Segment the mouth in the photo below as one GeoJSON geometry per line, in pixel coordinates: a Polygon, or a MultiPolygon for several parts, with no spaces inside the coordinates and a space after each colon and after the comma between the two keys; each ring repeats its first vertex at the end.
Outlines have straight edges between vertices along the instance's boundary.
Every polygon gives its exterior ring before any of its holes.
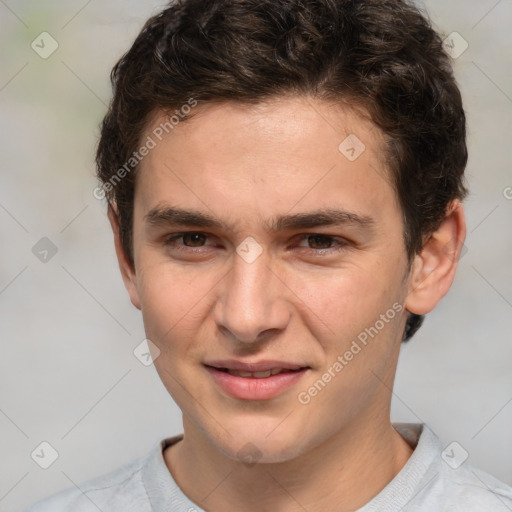
{"type": "Polygon", "coordinates": [[[235,361],[227,362],[212,362],[204,365],[221,391],[233,398],[244,400],[266,400],[276,397],[298,383],[312,367],[280,362],[243,363],[235,361]]]}
{"type": "Polygon", "coordinates": [[[206,366],[214,369],[215,370],[227,373],[231,375],[246,378],[255,378],[259,379],[281,374],[285,373],[298,372],[306,368],[306,367],[293,370],[289,369],[279,368],[272,368],[268,370],[262,371],[252,372],[240,370],[236,370],[227,368],[219,368],[207,365],[206,366]]]}

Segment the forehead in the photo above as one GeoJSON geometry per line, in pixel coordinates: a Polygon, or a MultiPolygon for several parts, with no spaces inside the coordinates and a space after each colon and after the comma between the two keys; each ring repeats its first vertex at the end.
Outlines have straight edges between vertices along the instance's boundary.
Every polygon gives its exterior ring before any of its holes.
{"type": "Polygon", "coordinates": [[[358,110],[308,97],[281,97],[253,105],[232,102],[198,105],[186,122],[174,122],[170,128],[169,115],[159,112],[153,116],[143,139],[150,137],[156,144],[139,166],[136,188],[136,209],[145,214],[159,203],[168,202],[178,206],[195,206],[219,215],[236,213],[241,223],[247,217],[267,219],[275,213],[293,210],[297,213],[304,209],[339,206],[366,216],[386,203],[391,208],[396,206],[395,196],[384,161],[385,138],[372,122],[358,110]],[[162,126],[169,128],[162,134],[162,126]]]}
{"type": "MultiPolygon", "coordinates": [[[[357,105],[350,105],[338,102],[328,102],[308,96],[279,96],[254,104],[235,102],[206,102],[191,108],[186,105],[169,113],[158,110],[151,115],[145,135],[153,136],[159,146],[169,143],[183,144],[208,148],[219,147],[226,143],[230,147],[229,158],[232,159],[237,150],[249,149],[255,155],[259,150],[278,149],[289,160],[295,154],[297,159],[317,157],[322,148],[337,149],[340,142],[350,135],[358,137],[377,161],[382,160],[385,138],[381,131],[372,123],[365,109],[357,105]],[[308,137],[315,140],[315,147],[303,144],[308,137]],[[187,117],[181,112],[186,107],[191,114],[187,117]],[[230,139],[226,140],[228,134],[230,139]]],[[[354,155],[346,151],[345,156],[354,161],[354,155]]]]}

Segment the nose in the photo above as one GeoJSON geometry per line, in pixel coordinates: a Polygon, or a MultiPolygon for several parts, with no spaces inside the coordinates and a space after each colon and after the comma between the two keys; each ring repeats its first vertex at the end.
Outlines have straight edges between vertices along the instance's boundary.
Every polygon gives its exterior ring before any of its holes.
{"type": "Polygon", "coordinates": [[[222,286],[218,300],[215,306],[215,320],[219,329],[234,340],[246,344],[251,344],[265,340],[272,334],[276,334],[283,331],[289,323],[291,315],[286,296],[286,287],[279,276],[277,268],[272,268],[272,263],[266,252],[264,251],[255,261],[247,262],[237,254],[234,255],[233,268],[222,281],[222,286]]]}

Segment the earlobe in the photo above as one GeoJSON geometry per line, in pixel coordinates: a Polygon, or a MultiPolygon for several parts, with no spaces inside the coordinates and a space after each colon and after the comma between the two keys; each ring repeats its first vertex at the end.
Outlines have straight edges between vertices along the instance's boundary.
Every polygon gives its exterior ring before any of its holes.
{"type": "Polygon", "coordinates": [[[115,249],[122,278],[132,303],[136,308],[141,309],[137,286],[137,278],[134,266],[130,261],[122,245],[118,215],[113,205],[109,203],[108,210],[108,215],[114,237],[115,249]]]}
{"type": "Polygon", "coordinates": [[[412,265],[409,282],[409,290],[405,305],[406,309],[412,313],[423,315],[432,311],[440,300],[448,291],[453,281],[465,238],[466,232],[464,213],[460,201],[455,200],[448,206],[446,215],[440,226],[425,243],[420,253],[416,255],[412,265]]]}

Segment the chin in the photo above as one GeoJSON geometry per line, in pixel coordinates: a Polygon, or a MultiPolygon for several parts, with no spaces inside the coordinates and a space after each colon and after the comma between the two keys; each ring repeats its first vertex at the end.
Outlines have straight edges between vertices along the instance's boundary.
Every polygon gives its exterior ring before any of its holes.
{"type": "Polygon", "coordinates": [[[304,428],[296,428],[288,424],[284,429],[280,424],[282,418],[278,420],[267,418],[262,423],[256,420],[239,422],[235,425],[225,425],[230,435],[225,435],[220,439],[210,437],[210,441],[226,456],[234,460],[244,462],[249,466],[255,463],[282,463],[295,459],[307,450],[308,443],[304,436],[304,428]]]}

